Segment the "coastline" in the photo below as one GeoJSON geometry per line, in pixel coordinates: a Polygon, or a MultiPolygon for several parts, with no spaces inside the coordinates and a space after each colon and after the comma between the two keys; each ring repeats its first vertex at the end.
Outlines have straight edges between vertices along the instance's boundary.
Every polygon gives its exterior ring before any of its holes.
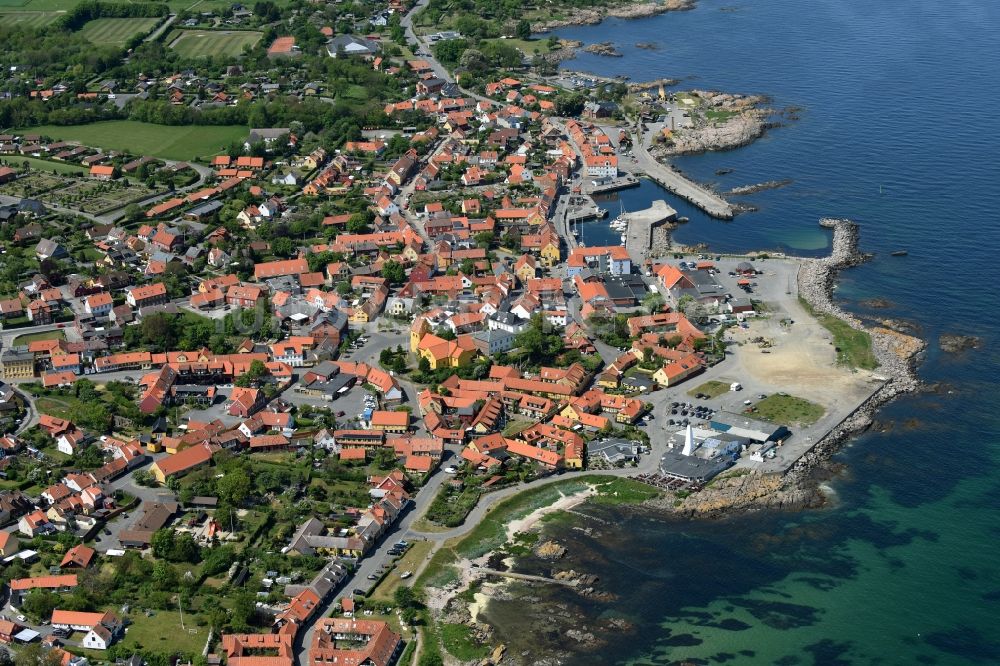
{"type": "Polygon", "coordinates": [[[583,25],[598,25],[606,18],[616,18],[629,19],[644,18],[674,11],[688,11],[695,7],[695,0],[663,0],[659,2],[646,2],[638,4],[626,4],[600,9],[573,9],[573,17],[564,19],[551,19],[531,25],[532,33],[544,33],[563,27],[583,25]]]}
{"type": "Polygon", "coordinates": [[[879,364],[877,369],[884,382],[864,402],[824,436],[783,475],[754,472],[741,476],[725,477],[676,504],[672,496],[644,503],[649,507],[690,518],[722,518],[745,512],[773,509],[792,510],[821,507],[827,501],[820,483],[831,474],[821,468],[849,439],[868,429],[883,406],[898,396],[918,390],[921,384],[916,374],[916,363],[927,344],[923,340],[882,327],[867,327],[860,319],[834,303],[833,295],[839,271],[865,263],[870,257],[859,250],[860,227],[851,220],[839,218],[822,218],[820,225],[833,231],[830,256],[818,259],[799,258],[798,286],[800,297],[817,313],[833,315],[855,329],[870,334],[873,352],[879,364]]]}

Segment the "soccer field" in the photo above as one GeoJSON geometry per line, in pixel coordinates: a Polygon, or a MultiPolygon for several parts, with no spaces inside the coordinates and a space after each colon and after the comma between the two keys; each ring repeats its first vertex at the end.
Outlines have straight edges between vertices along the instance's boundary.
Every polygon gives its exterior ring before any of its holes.
{"type": "Polygon", "coordinates": [[[169,46],[183,56],[192,58],[214,56],[236,57],[241,54],[245,46],[254,46],[261,38],[263,33],[252,31],[221,31],[179,30],[176,37],[169,46]]]}
{"type": "Polygon", "coordinates": [[[162,19],[156,18],[101,18],[87,22],[79,32],[83,36],[91,42],[99,46],[123,46],[137,34],[145,34],[151,31],[162,19]]]}
{"type": "Polygon", "coordinates": [[[228,148],[233,141],[243,141],[249,133],[245,126],[169,126],[129,121],[106,121],[84,125],[64,126],[44,126],[19,129],[15,132],[38,134],[59,140],[76,141],[88,146],[112,150],[127,151],[132,154],[159,157],[164,159],[188,161],[217,154],[228,148]]]}

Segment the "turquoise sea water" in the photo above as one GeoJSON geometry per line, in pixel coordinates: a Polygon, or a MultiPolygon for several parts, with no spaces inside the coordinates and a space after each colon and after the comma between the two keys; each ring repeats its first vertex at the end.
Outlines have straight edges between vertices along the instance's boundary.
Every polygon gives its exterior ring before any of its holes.
{"type": "MultiPolygon", "coordinates": [[[[599,573],[616,598],[602,601],[554,591],[563,611],[599,624],[615,617],[627,618],[630,629],[604,631],[598,648],[583,648],[562,634],[539,633],[534,607],[494,601],[487,610],[503,640],[537,645],[538,652],[570,650],[568,663],[891,664],[1000,664],[1000,384],[996,307],[1000,293],[993,270],[1000,243],[1000,5],[992,0],[819,0],[701,0],[693,11],[563,30],[556,34],[590,43],[612,40],[625,55],[619,59],[583,54],[565,67],[633,78],[677,77],[688,87],[770,94],[776,106],[801,106],[801,118],[745,149],[678,159],[685,172],[723,188],[791,177],[793,185],[743,198],[761,209],[728,223],[715,221],[650,185],[623,193],[630,210],[662,197],[692,220],[675,234],[682,243],[707,242],[716,251],[775,248],[806,255],[826,253],[828,238],[816,225],[821,216],[846,216],[862,223],[862,248],[878,254],[871,263],[843,274],[837,294],[845,306],[862,314],[914,321],[931,344],[919,373],[928,383],[944,383],[940,390],[897,400],[879,415],[892,429],[864,434],[837,456],[847,470],[830,484],[837,497],[833,507],[821,511],[736,517],[722,522],[691,523],[593,508],[585,509],[604,521],[557,522],[546,529],[571,545],[572,565],[599,573]],[[979,335],[985,348],[957,355],[939,352],[936,337],[951,331],[979,335]],[[858,302],[877,296],[893,302],[888,310],[866,311],[858,302]],[[633,47],[644,40],[661,44],[655,52],[633,47]],[[905,259],[887,256],[901,247],[910,251],[905,259]]],[[[551,566],[528,560],[525,569],[551,566]]]]}

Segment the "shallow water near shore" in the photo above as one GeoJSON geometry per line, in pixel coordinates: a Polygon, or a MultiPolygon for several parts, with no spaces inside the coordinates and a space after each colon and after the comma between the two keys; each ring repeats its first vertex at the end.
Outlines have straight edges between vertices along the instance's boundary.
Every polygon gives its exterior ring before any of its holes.
{"type": "MultiPolygon", "coordinates": [[[[908,396],[883,408],[877,419],[897,426],[856,438],[835,458],[847,471],[830,481],[837,501],[821,511],[739,516],[716,522],[679,522],[625,509],[578,507],[606,522],[571,516],[545,524],[546,535],[569,547],[567,558],[555,564],[525,558],[516,568],[529,573],[569,568],[602,576],[597,588],[615,598],[582,597],[565,588],[512,586],[514,600],[487,603],[485,613],[514,656],[530,650],[525,663],[560,654],[565,664],[658,663],[803,664],[1000,664],[1000,569],[995,556],[1000,524],[1000,420],[997,395],[1000,357],[995,350],[1000,324],[982,309],[996,291],[990,271],[1000,244],[1000,161],[996,159],[1000,71],[995,66],[1000,5],[986,0],[861,2],[760,0],[725,11],[729,0],[701,0],[693,11],[556,31],[559,37],[617,44],[625,57],[610,59],[584,54],[564,66],[605,75],[628,74],[634,78],[687,77],[684,86],[770,94],[776,107],[801,106],[800,118],[745,149],[676,159],[685,173],[723,189],[791,177],[790,186],[738,198],[760,209],[725,223],[710,219],[651,184],[620,193],[629,211],[662,197],[691,221],[673,233],[679,244],[707,243],[715,251],[776,249],[807,256],[827,253],[829,234],[816,225],[821,216],[851,217],[861,224],[861,248],[877,255],[870,263],[843,273],[835,296],[849,311],[866,311],[858,303],[878,296],[891,302],[873,316],[915,321],[930,344],[919,373],[927,383],[944,382],[953,390],[908,396]],[[983,349],[948,355],[936,347],[941,333],[965,333],[982,337],[983,349]],[[633,47],[646,40],[666,46],[654,52],[633,47]],[[570,629],[594,633],[594,642],[582,641],[570,629]],[[910,251],[907,257],[888,256],[898,248],[910,251]]],[[[601,203],[616,216],[618,203],[601,203]]]]}

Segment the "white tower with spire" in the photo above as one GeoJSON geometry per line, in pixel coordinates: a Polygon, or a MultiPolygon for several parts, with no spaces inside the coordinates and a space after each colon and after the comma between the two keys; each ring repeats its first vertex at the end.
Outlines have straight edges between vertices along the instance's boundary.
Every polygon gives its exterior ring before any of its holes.
{"type": "Polygon", "coordinates": [[[682,455],[687,456],[693,455],[694,446],[693,427],[689,424],[686,429],[685,436],[685,442],[684,447],[682,451],[682,455]]]}

